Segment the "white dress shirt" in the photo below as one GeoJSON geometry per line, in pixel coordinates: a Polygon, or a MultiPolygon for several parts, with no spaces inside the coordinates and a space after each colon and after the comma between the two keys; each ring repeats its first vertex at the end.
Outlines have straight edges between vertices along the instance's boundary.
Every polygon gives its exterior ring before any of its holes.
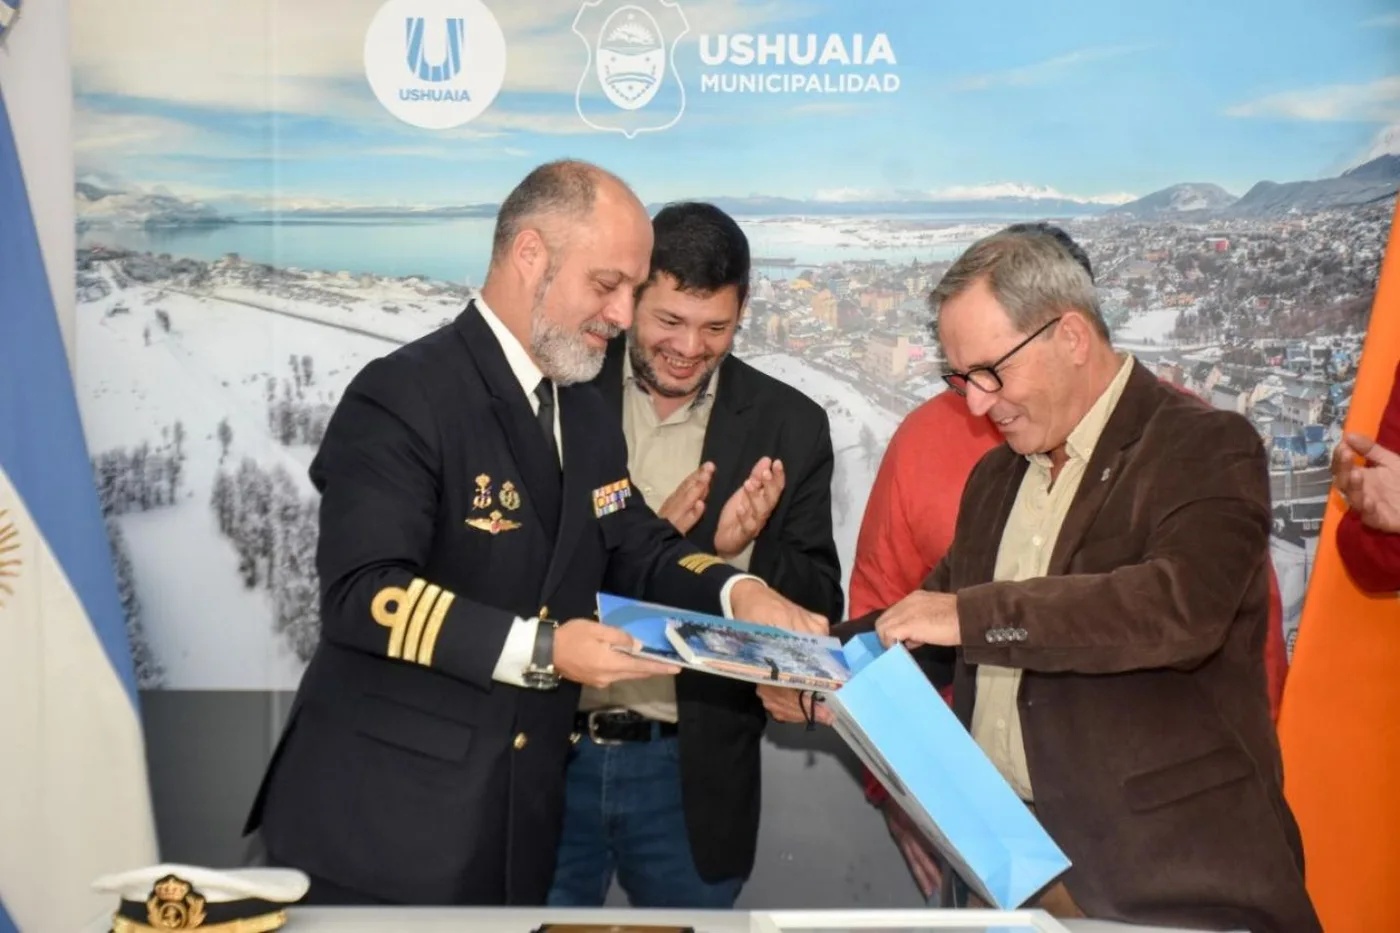
{"type": "MultiPolygon", "coordinates": [[[[473,300],[484,320],[495,336],[534,413],[538,414],[539,399],[535,392],[543,374],[523,346],[479,295],[473,300]]],[[[539,618],[517,618],[508,635],[493,672],[493,680],[518,686],[524,686],[523,674],[532,659],[539,618]]],[[[742,574],[727,580],[721,592],[721,605],[724,617],[733,618],[730,596],[734,584],[743,579],[762,580],[754,575],[742,574]]],[[[555,401],[554,435],[562,469],[565,456],[560,423],[557,384],[550,382],[555,401]]]]}

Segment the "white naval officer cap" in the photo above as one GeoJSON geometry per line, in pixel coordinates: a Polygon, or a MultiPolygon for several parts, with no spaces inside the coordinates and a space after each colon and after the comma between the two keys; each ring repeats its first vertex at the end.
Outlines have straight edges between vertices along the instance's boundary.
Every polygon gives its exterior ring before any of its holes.
{"type": "Polygon", "coordinates": [[[95,890],[120,897],[111,926],[112,933],[154,933],[173,930],[198,930],[202,933],[262,933],[280,928],[286,921],[285,907],[303,898],[309,887],[309,877],[299,870],[275,868],[214,869],[180,864],[165,863],[103,876],[92,883],[95,890]]]}

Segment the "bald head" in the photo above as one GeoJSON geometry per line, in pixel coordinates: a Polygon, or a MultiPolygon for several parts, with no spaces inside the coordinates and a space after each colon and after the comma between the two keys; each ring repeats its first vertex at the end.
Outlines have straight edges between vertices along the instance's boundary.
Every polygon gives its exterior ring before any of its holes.
{"type": "Polygon", "coordinates": [[[607,342],[631,325],[635,288],[647,278],[653,235],[645,207],[627,185],[615,175],[585,161],[563,160],[538,166],[518,184],[501,205],[494,236],[491,265],[481,291],[486,302],[529,351],[542,372],[561,385],[590,380],[601,366],[607,342]]]}
{"type": "Polygon", "coordinates": [[[627,185],[615,175],[587,161],[565,159],[542,164],[530,172],[507,196],[499,209],[493,238],[492,263],[498,263],[508,254],[515,239],[522,230],[531,227],[538,228],[552,245],[561,246],[571,230],[587,223],[601,200],[613,204],[634,208],[645,216],[645,208],[627,185]]]}

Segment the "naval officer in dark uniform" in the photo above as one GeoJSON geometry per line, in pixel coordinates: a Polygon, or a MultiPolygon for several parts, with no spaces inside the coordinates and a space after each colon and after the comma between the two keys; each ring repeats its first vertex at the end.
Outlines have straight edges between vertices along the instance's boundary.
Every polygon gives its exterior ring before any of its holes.
{"type": "Polygon", "coordinates": [[[588,163],[560,162],[537,167],[504,201],[497,220],[490,268],[481,293],[454,322],[367,365],[348,385],[310,470],[322,497],[317,565],[322,591],[322,633],[245,828],[260,830],[269,863],[303,869],[313,880],[304,903],[543,904],[550,886],[564,800],[564,777],[580,684],[599,686],[676,670],[617,651],[630,637],[591,619],[605,573],[614,592],[800,630],[826,632],[827,621],[687,542],[631,489],[619,420],[590,381],[603,364],[607,342],[631,324],[635,287],[648,277],[653,230],[643,206],[622,181],[588,163]]]}

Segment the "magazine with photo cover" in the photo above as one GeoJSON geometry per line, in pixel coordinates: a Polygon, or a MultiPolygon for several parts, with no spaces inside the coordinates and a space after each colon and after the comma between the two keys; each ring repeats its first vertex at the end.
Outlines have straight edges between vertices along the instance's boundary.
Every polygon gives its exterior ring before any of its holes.
{"type": "Polygon", "coordinates": [[[640,644],[632,653],[671,664],[751,682],[804,689],[837,690],[852,676],[840,642],[836,638],[796,632],[600,593],[598,597],[599,621],[629,632],[640,644]]]}

